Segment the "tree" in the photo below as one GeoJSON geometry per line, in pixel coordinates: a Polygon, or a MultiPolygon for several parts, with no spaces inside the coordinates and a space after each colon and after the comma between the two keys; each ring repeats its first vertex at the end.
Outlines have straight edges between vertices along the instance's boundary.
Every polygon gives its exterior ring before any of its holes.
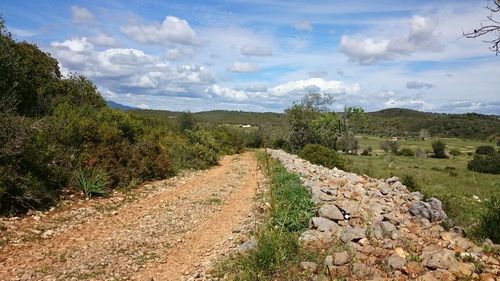
{"type": "Polygon", "coordinates": [[[336,113],[329,110],[328,106],[332,104],[334,100],[332,96],[328,94],[310,93],[304,97],[300,103],[296,103],[290,108],[285,110],[289,127],[289,133],[288,137],[291,150],[295,152],[301,149],[307,144],[319,144],[331,148],[336,148],[338,140],[341,138],[353,137],[351,126],[352,120],[360,119],[364,112],[363,109],[355,107],[345,107],[344,112],[336,113]]]}
{"type": "Polygon", "coordinates": [[[292,107],[285,110],[287,122],[288,122],[289,128],[288,140],[292,151],[295,152],[303,148],[307,143],[317,143],[318,140],[311,125],[313,120],[319,117],[323,113],[328,113],[328,105],[333,104],[333,96],[327,94],[309,93],[303,97],[300,103],[294,103],[292,107]]]}
{"type": "Polygon", "coordinates": [[[490,14],[487,18],[487,23],[485,24],[481,23],[479,27],[469,32],[463,32],[463,35],[467,38],[477,38],[482,37],[483,39],[485,35],[490,34],[494,34],[494,39],[488,39],[483,41],[491,44],[490,49],[498,56],[500,53],[500,21],[494,18],[494,13],[500,13],[500,0],[490,0],[493,4],[486,7],[490,12],[490,14]]]}

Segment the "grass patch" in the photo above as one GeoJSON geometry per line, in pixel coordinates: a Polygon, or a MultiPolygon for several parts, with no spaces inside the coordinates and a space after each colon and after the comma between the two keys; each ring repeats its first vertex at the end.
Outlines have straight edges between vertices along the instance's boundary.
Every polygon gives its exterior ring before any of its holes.
{"type": "Polygon", "coordinates": [[[243,253],[237,253],[220,263],[215,273],[220,277],[224,276],[229,280],[289,280],[294,278],[299,272],[298,268],[301,261],[308,260],[315,260],[313,252],[300,248],[298,240],[299,232],[308,227],[308,221],[314,214],[314,204],[308,191],[301,183],[299,177],[295,174],[288,173],[282,165],[273,159],[266,160],[264,153],[258,151],[257,156],[264,172],[269,167],[271,183],[269,195],[269,199],[274,201],[273,207],[269,212],[267,217],[257,232],[256,238],[257,242],[255,247],[243,253]]]}
{"type": "Polygon", "coordinates": [[[210,197],[212,198],[209,198],[203,201],[203,204],[208,205],[220,205],[222,204],[222,200],[220,198],[214,197],[210,197]]]}

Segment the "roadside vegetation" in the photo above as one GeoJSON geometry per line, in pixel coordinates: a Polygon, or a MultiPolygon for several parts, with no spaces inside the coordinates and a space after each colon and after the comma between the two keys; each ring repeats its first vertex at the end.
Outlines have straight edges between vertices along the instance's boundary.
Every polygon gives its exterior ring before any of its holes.
{"type": "Polygon", "coordinates": [[[57,60],[40,50],[36,45],[25,42],[17,42],[5,28],[3,19],[0,20],[0,215],[21,215],[31,209],[46,209],[56,204],[62,193],[84,194],[88,196],[102,196],[114,189],[126,189],[143,181],[166,178],[174,175],[181,169],[195,169],[206,168],[217,164],[220,155],[240,152],[243,148],[243,137],[239,132],[230,128],[215,126],[201,126],[189,112],[174,120],[152,118],[109,108],[93,83],[83,76],[74,74],[62,75],[57,60]]]}
{"type": "MultiPolygon", "coordinates": [[[[269,159],[269,175],[270,181],[269,194],[267,198],[271,206],[263,222],[256,231],[256,239],[254,247],[244,252],[234,254],[219,264],[217,273],[221,277],[225,276],[230,280],[295,280],[300,271],[300,262],[304,260],[313,260],[320,261],[318,254],[301,247],[298,240],[299,235],[301,231],[308,228],[309,219],[314,215],[315,209],[310,194],[302,184],[298,175],[287,172],[281,164],[273,159],[269,159]]],[[[256,153],[260,164],[263,171],[267,171],[266,156],[261,152],[256,153]]]]}

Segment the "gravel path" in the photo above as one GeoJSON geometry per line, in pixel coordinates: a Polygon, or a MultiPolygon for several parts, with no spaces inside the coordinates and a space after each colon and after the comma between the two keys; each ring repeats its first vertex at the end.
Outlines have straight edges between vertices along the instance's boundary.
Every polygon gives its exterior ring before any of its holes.
{"type": "Polygon", "coordinates": [[[203,278],[200,268],[208,266],[211,261],[248,239],[246,235],[255,219],[254,197],[261,179],[253,153],[245,153],[240,155],[224,157],[219,166],[181,178],[153,183],[154,188],[141,194],[129,202],[120,197],[108,199],[109,203],[88,207],[89,203],[52,214],[38,214],[22,220],[4,220],[2,225],[9,238],[0,249],[0,280],[181,280],[198,277],[203,278]]]}

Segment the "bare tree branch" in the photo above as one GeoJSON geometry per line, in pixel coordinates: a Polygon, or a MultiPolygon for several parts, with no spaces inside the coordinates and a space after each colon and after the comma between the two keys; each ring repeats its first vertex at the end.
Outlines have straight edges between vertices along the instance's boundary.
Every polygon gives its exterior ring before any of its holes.
{"type": "Polygon", "coordinates": [[[489,6],[485,7],[492,13],[487,17],[489,24],[486,25],[480,24],[480,27],[470,32],[463,32],[463,36],[467,38],[476,38],[484,36],[491,33],[495,34],[496,38],[491,40],[483,40],[483,42],[491,44],[489,48],[498,56],[500,53],[500,22],[493,18],[493,13],[497,13],[500,12],[500,1],[496,0],[490,0],[493,2],[493,6],[489,6]]]}

